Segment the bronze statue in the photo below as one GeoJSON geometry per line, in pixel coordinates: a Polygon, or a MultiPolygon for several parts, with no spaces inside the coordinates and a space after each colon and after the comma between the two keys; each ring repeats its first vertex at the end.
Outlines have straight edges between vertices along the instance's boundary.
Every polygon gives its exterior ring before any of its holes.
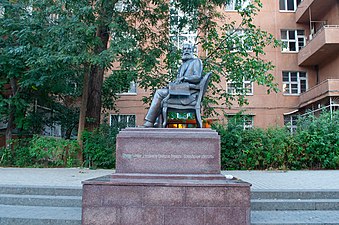
{"type": "Polygon", "coordinates": [[[199,90],[198,85],[202,77],[202,72],[203,68],[201,60],[193,55],[194,46],[188,43],[183,45],[182,52],[182,62],[183,62],[178,71],[176,80],[170,83],[168,87],[157,90],[155,94],[150,107],[146,115],[145,120],[144,127],[154,127],[156,120],[160,114],[162,109],[162,102],[169,94],[178,96],[176,100],[183,105],[187,105],[196,100],[199,90]]]}

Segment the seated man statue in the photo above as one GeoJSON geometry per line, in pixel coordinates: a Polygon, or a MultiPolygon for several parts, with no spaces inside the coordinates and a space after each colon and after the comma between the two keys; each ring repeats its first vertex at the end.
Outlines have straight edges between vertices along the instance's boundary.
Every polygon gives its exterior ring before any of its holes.
{"type": "Polygon", "coordinates": [[[187,105],[193,102],[197,96],[199,88],[198,85],[201,79],[202,71],[203,68],[201,60],[193,55],[194,46],[189,43],[184,43],[182,50],[182,64],[178,70],[177,77],[175,81],[170,83],[168,87],[157,90],[155,94],[150,107],[146,115],[145,120],[144,127],[154,127],[155,122],[161,112],[162,108],[162,102],[169,94],[174,95],[174,99],[176,97],[178,102],[183,105],[187,105]]]}

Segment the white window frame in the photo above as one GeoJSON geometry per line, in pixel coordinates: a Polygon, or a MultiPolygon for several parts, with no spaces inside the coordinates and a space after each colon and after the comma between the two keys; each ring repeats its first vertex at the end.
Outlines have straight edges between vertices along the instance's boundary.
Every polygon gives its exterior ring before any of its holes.
{"type": "Polygon", "coordinates": [[[288,1],[290,0],[279,0],[279,11],[282,12],[294,12],[296,11],[298,6],[302,1],[303,0],[293,0],[293,9],[288,9],[288,1]],[[282,2],[284,6],[284,7],[282,10],[280,7],[282,2]]]}
{"type": "Polygon", "coordinates": [[[131,12],[135,12],[139,10],[136,8],[127,9],[128,2],[129,3],[131,3],[131,0],[118,0],[115,5],[114,8],[117,12],[124,12],[122,13],[131,12]]]}
{"type": "MultiPolygon", "coordinates": [[[[226,86],[227,90],[227,93],[233,95],[237,95],[240,93],[237,90],[237,89],[236,85],[232,85],[237,83],[232,81],[227,81],[227,88],[226,86]]],[[[246,78],[243,78],[242,85],[242,89],[245,89],[249,84],[250,86],[251,87],[247,89],[246,95],[253,95],[253,82],[250,81],[245,79],[246,78]]]]}
{"type": "MultiPolygon", "coordinates": [[[[253,128],[254,126],[254,116],[252,115],[241,115],[240,118],[242,121],[242,126],[243,130],[248,130],[253,128]]],[[[227,115],[228,119],[228,120],[235,116],[236,115],[227,115]]]]}
{"type": "Polygon", "coordinates": [[[241,3],[240,10],[246,8],[251,2],[251,0],[229,0],[229,3],[226,3],[225,6],[225,11],[237,11],[237,3],[241,3]]]}
{"type": "Polygon", "coordinates": [[[5,14],[5,7],[4,6],[0,4],[0,18],[3,18],[5,14]]]}
{"type": "MultiPolygon", "coordinates": [[[[235,36],[239,38],[240,42],[242,47],[244,47],[244,43],[246,38],[246,29],[238,29],[234,30],[231,30],[230,33],[231,36],[235,36]]],[[[238,52],[237,47],[234,42],[234,45],[232,47],[231,52],[238,52]]],[[[252,47],[250,46],[247,50],[246,48],[246,52],[252,52],[252,47]]]]}
{"type": "Polygon", "coordinates": [[[113,119],[112,118],[113,116],[117,116],[118,118],[118,124],[122,121],[122,117],[126,117],[126,127],[136,127],[136,115],[134,114],[110,114],[110,126],[112,126],[113,119]],[[129,126],[129,122],[131,117],[134,117],[134,126],[129,126]]]}
{"type": "Polygon", "coordinates": [[[284,123],[285,127],[289,129],[290,133],[292,133],[292,134],[296,132],[297,128],[298,115],[284,115],[284,123]]]}
{"type": "Polygon", "coordinates": [[[250,115],[247,115],[243,117],[243,129],[246,130],[252,129],[254,125],[254,116],[250,115]]]}
{"type": "MultiPolygon", "coordinates": [[[[175,34],[171,34],[170,36],[172,43],[176,49],[182,49],[183,44],[187,42],[195,46],[195,42],[197,35],[198,34],[188,34],[180,33],[176,35],[175,34]]],[[[197,54],[197,48],[195,48],[193,52],[197,54]]]]}
{"type": "Polygon", "coordinates": [[[283,41],[282,52],[291,52],[295,53],[299,52],[301,48],[303,48],[306,44],[306,40],[305,31],[303,30],[298,29],[296,30],[286,29],[282,29],[280,32],[281,38],[282,43],[283,41]],[[295,45],[295,50],[290,50],[290,43],[294,43],[295,45]],[[294,37],[296,38],[292,39],[290,37],[290,32],[294,32],[294,37]],[[283,32],[286,32],[286,38],[283,38],[283,32]],[[303,35],[297,33],[299,32],[303,32],[303,35]],[[302,45],[301,43],[302,41],[302,45]]]}
{"type": "Polygon", "coordinates": [[[130,83],[130,87],[129,88],[126,92],[122,92],[117,95],[137,95],[137,83],[135,81],[131,81],[130,83]]]}
{"type": "Polygon", "coordinates": [[[308,77],[306,72],[302,71],[282,71],[283,90],[283,94],[286,95],[299,95],[302,93],[306,92],[308,89],[308,77]],[[302,90],[301,87],[302,82],[305,82],[306,88],[305,86],[305,90],[302,90]],[[294,93],[291,91],[296,89],[291,87],[297,85],[297,93],[294,93]],[[296,73],[297,79],[295,80],[292,79],[292,74],[295,73],[296,73]],[[288,74],[288,80],[284,80],[284,74],[288,74]]]}
{"type": "MultiPolygon", "coordinates": [[[[177,26],[173,25],[172,25],[170,29],[170,39],[173,45],[178,49],[182,49],[182,45],[187,42],[195,46],[197,37],[197,31],[190,31],[190,27],[188,26],[184,27],[181,31],[182,32],[176,32],[178,31],[177,26]]],[[[181,20],[179,19],[185,16],[185,15],[182,11],[175,8],[176,7],[171,6],[170,9],[170,17],[177,16],[177,21],[181,20]],[[174,15],[172,14],[172,12],[176,12],[178,14],[174,15]]],[[[195,48],[194,51],[197,55],[197,48],[195,48]]]]}
{"type": "Polygon", "coordinates": [[[59,14],[50,14],[48,18],[49,23],[52,24],[57,23],[57,22],[59,19],[59,14]]]}

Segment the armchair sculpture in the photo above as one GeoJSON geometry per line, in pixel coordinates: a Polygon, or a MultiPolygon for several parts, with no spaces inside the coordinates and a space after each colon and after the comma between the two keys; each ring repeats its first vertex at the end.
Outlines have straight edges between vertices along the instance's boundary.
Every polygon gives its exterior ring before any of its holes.
{"type": "Polygon", "coordinates": [[[209,80],[212,73],[213,72],[209,72],[202,78],[200,82],[194,89],[198,90],[197,91],[196,93],[197,95],[195,100],[186,105],[181,103],[183,102],[182,101],[178,101],[178,99],[185,100],[185,98],[189,98],[186,96],[174,95],[170,93],[167,97],[163,99],[162,104],[162,111],[163,125],[164,129],[167,125],[167,116],[168,112],[187,112],[185,113],[191,112],[195,113],[195,115],[197,127],[202,128],[201,109],[201,103],[204,95],[207,89],[209,80]]]}

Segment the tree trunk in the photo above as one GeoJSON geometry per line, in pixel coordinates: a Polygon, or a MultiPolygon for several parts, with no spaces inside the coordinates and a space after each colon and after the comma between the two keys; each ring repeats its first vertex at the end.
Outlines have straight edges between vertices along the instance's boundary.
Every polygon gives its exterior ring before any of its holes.
{"type": "MultiPolygon", "coordinates": [[[[88,86],[87,107],[86,113],[85,124],[84,128],[89,131],[93,131],[94,129],[99,127],[100,123],[102,101],[101,100],[102,89],[104,74],[104,68],[97,65],[92,65],[90,71],[88,86]]],[[[99,26],[97,30],[96,36],[101,39],[101,46],[96,47],[96,54],[100,54],[103,51],[107,49],[108,41],[109,37],[108,32],[108,26],[99,26]]]]}
{"type": "Polygon", "coordinates": [[[11,146],[12,135],[12,131],[14,127],[14,120],[15,118],[14,113],[15,107],[11,105],[9,107],[9,111],[10,111],[9,113],[7,125],[6,132],[5,131],[6,146],[7,148],[11,148],[12,144],[11,146]]]}
{"type": "MultiPolygon", "coordinates": [[[[5,134],[6,144],[7,149],[12,147],[11,143],[12,137],[12,132],[15,126],[14,122],[15,118],[15,112],[16,108],[13,104],[9,104],[9,110],[8,121],[6,130],[5,134]]],[[[17,82],[15,78],[10,78],[11,93],[11,97],[9,98],[14,98],[17,93],[17,82]]]]}
{"type": "MultiPolygon", "coordinates": [[[[89,73],[87,70],[84,75],[83,88],[81,100],[80,111],[79,119],[78,128],[77,140],[80,147],[80,151],[79,151],[77,156],[81,163],[83,162],[83,147],[82,134],[84,130],[85,126],[86,115],[87,107],[88,93],[89,77],[89,73]]],[[[85,68],[87,68],[90,66],[86,65],[85,68]]]]}

